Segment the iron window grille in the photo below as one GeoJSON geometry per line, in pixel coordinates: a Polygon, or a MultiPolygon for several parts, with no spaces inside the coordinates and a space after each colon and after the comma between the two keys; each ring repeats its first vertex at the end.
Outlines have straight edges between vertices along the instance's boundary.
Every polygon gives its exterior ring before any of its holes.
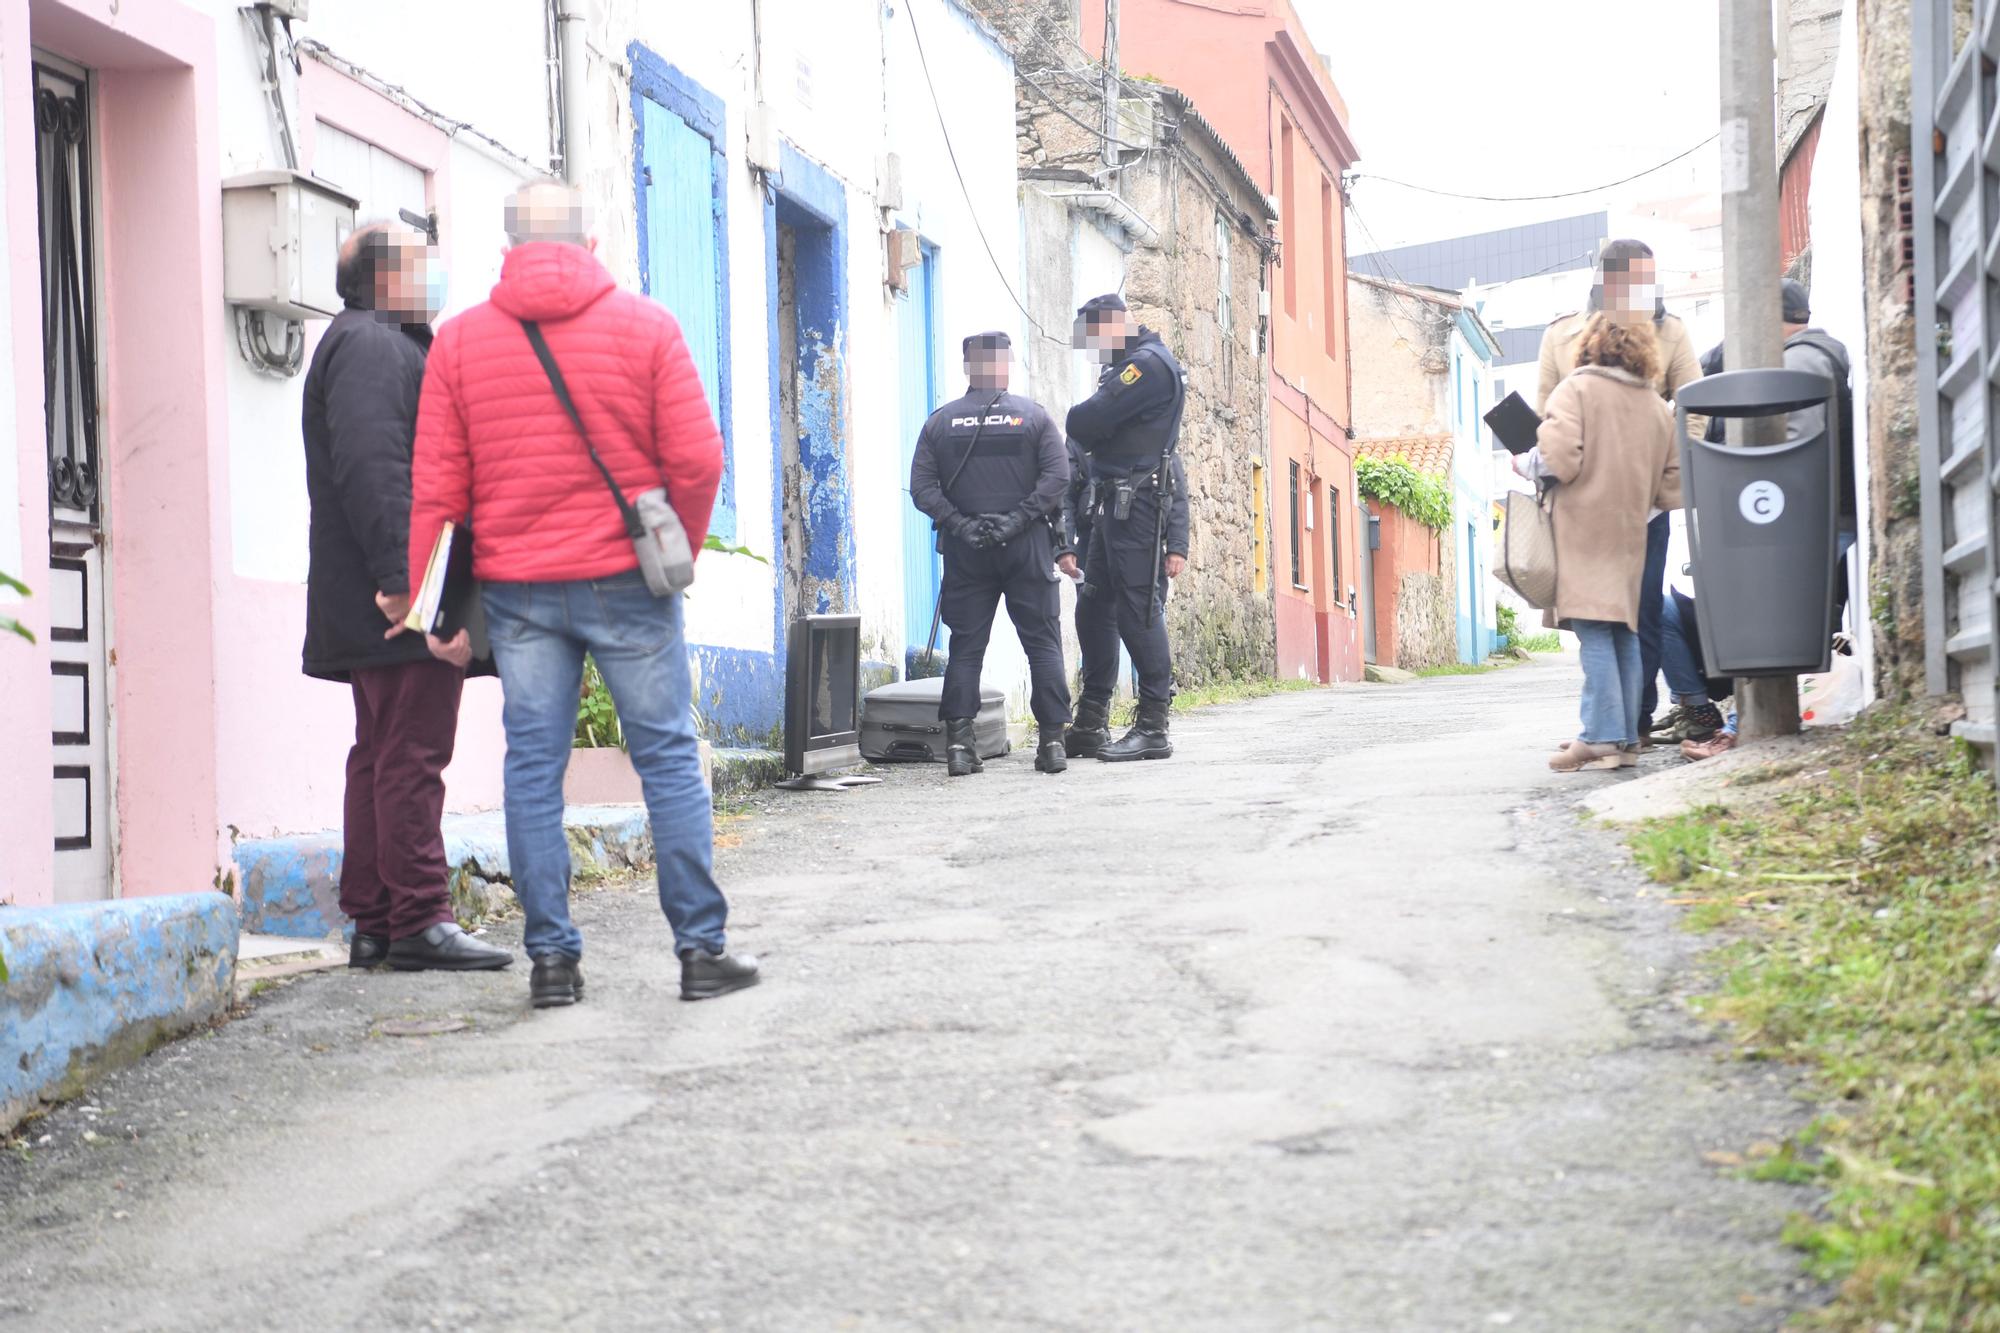
{"type": "Polygon", "coordinates": [[[86,83],[60,70],[37,62],[36,128],[42,295],[45,423],[51,513],[79,517],[94,526],[99,520],[100,456],[98,433],[97,348],[91,215],[90,128],[86,83]]]}

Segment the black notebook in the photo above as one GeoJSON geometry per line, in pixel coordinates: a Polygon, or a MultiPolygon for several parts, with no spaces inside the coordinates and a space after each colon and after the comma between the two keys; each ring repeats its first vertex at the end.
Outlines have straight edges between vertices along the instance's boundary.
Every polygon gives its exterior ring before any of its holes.
{"type": "Polygon", "coordinates": [[[1525,454],[1536,446],[1541,418],[1525,401],[1518,392],[1512,392],[1485,414],[1483,419],[1506,449],[1513,455],[1525,454]]]}
{"type": "Polygon", "coordinates": [[[468,526],[447,522],[442,528],[405,622],[411,630],[433,634],[448,641],[462,629],[467,631],[475,662],[491,658],[478,585],[472,574],[472,534],[468,526]]]}

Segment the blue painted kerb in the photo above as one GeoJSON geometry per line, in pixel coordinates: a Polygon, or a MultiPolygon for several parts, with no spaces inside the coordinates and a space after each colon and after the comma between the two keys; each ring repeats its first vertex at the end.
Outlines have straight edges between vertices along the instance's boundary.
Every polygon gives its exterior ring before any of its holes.
{"type": "Polygon", "coordinates": [[[0,1131],[49,1100],[76,1093],[93,1074],[140,1057],[159,1042],[221,1015],[230,1003],[239,937],[238,911],[228,894],[204,893],[37,908],[0,908],[0,946],[10,977],[0,989],[0,1131]]]}

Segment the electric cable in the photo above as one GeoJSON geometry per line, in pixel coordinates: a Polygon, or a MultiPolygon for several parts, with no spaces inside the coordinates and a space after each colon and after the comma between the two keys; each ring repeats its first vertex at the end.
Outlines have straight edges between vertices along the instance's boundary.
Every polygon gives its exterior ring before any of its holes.
{"type": "Polygon", "coordinates": [[[1448,191],[1411,183],[1394,178],[1358,171],[1349,172],[1350,179],[1370,180],[1444,198],[1494,203],[1544,202],[1596,194],[1637,180],[1674,165],[1720,139],[1719,130],[1689,148],[1653,166],[1611,182],[1589,188],[1545,194],[1513,196],[1500,196],[1448,191]]]}
{"type": "Polygon", "coordinates": [[[1067,348],[1071,346],[1070,339],[1055,337],[1040,323],[1015,291],[990,242],[960,166],[930,71],[913,6],[905,6],[904,12],[908,18],[929,93],[948,155],[976,231],[996,274],[1011,300],[1040,336],[1054,344],[1067,348]]]}

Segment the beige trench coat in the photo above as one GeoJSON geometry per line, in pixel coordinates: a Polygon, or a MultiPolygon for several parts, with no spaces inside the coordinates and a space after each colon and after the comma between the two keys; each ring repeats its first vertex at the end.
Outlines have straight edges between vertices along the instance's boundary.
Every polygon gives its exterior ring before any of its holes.
{"type": "MultiPolygon", "coordinates": [[[[1546,417],[1549,399],[1556,387],[1576,369],[1577,349],[1592,312],[1584,311],[1563,316],[1549,326],[1540,345],[1537,411],[1546,417]]],[[[1703,377],[1688,329],[1678,317],[1668,315],[1654,325],[1660,345],[1662,370],[1652,386],[1663,399],[1672,400],[1682,386],[1703,377]]],[[[1694,438],[1701,438],[1701,429],[1694,429],[1694,438]]]]}
{"type": "Polygon", "coordinates": [[[1677,507],[1681,501],[1680,465],[1670,410],[1652,386],[1624,370],[1586,365],[1561,382],[1548,399],[1537,442],[1543,468],[1556,482],[1553,504],[1557,567],[1556,605],[1549,614],[1549,623],[1590,620],[1622,623],[1636,632],[1650,512],[1677,507]]]}

